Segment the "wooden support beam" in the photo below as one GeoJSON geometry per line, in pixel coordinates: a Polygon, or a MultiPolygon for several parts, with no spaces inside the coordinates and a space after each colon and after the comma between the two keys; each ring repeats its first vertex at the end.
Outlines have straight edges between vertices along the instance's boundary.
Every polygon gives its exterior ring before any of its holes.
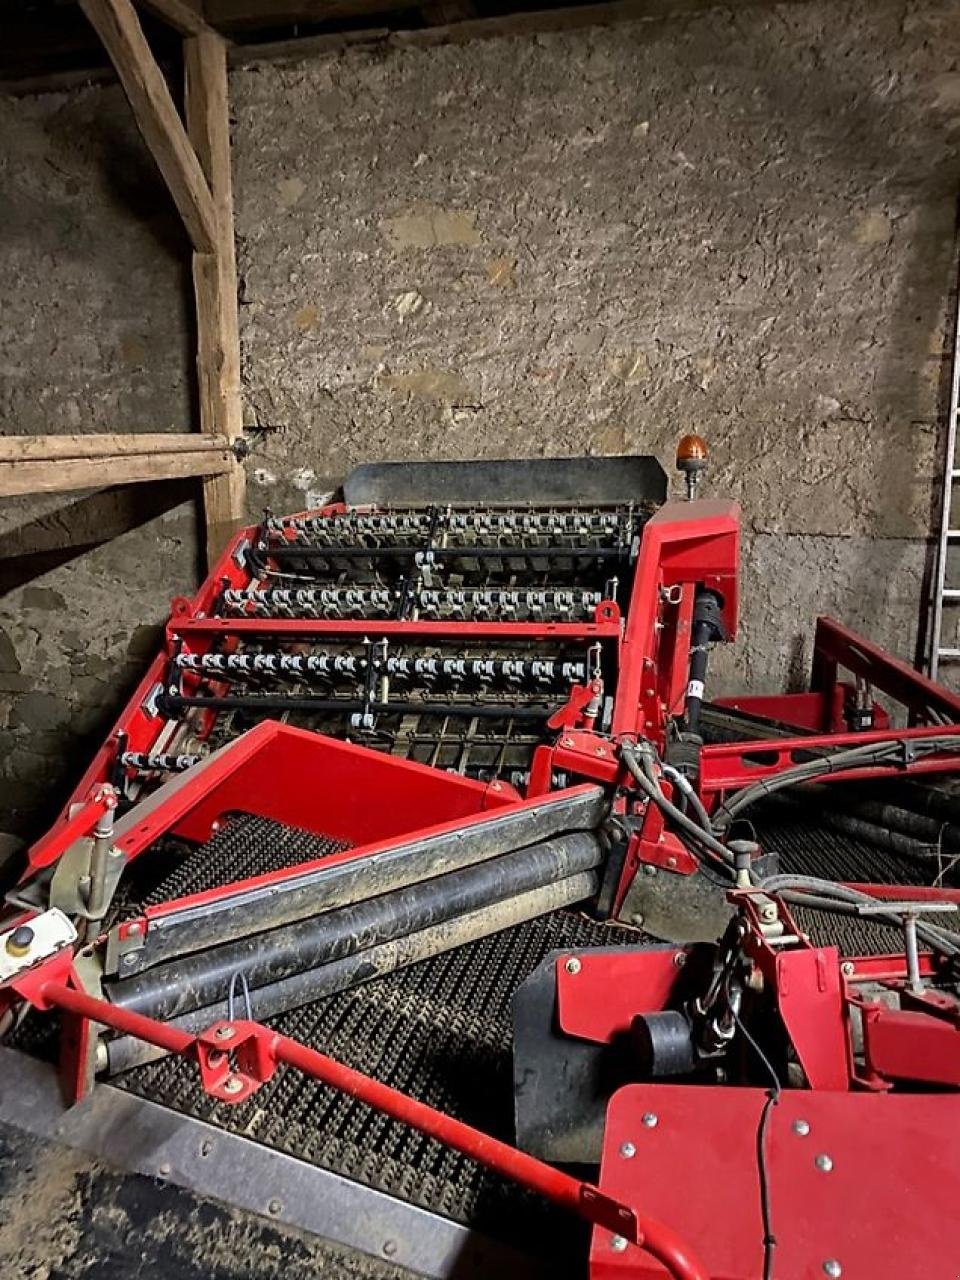
{"type": "MultiPolygon", "coordinates": [[[[184,41],[186,113],[188,132],[213,196],[217,229],[213,253],[196,252],[192,263],[197,312],[198,351],[197,355],[201,430],[234,440],[242,434],[239,333],[230,148],[226,42],[215,34],[203,34],[184,41]]],[[[204,481],[208,560],[212,563],[234,531],[242,524],[245,513],[245,473],[240,466],[227,473],[204,481]]]]}
{"type": "Polygon", "coordinates": [[[168,437],[179,442],[192,440],[193,448],[177,447],[162,450],[150,443],[155,437],[145,434],[139,437],[146,444],[134,447],[135,436],[4,437],[0,451],[0,497],[94,489],[112,485],[199,476],[225,476],[242,469],[224,437],[205,438],[201,435],[168,437]]]}
{"type": "Polygon", "coordinates": [[[161,172],[181,215],[195,250],[201,253],[215,253],[218,235],[215,204],[196,153],[191,145],[165,80],[148,46],[131,0],[80,0],[81,7],[105,45],[129,100],[140,130],[161,172]]]}
{"type": "Polygon", "coordinates": [[[92,460],[121,457],[164,456],[172,454],[220,453],[230,448],[226,436],[205,436],[194,433],[139,432],[135,433],[89,433],[69,435],[11,435],[0,437],[0,462],[13,464],[30,461],[92,460]]]}
{"type": "Polygon", "coordinates": [[[142,7],[147,9],[184,35],[198,35],[212,30],[204,17],[201,5],[195,0],[138,0],[142,7]]]}

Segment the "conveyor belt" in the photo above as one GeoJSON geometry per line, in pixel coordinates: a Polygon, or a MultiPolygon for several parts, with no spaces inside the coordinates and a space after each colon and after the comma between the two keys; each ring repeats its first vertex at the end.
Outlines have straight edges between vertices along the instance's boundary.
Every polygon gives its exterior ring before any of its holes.
{"type": "Polygon", "coordinates": [[[191,845],[174,840],[163,841],[133,863],[122,884],[113,913],[113,919],[140,914],[145,908],[286,867],[296,866],[349,848],[350,844],[319,836],[260,817],[244,814],[233,817],[204,845],[191,845]]]}
{"type": "MultiPolygon", "coordinates": [[[[643,939],[636,931],[600,924],[564,911],[506,931],[272,1019],[277,1029],[510,1142],[513,1138],[511,1000],[518,985],[552,949],[629,944],[643,939]]],[[[569,1254],[583,1230],[567,1216],[474,1165],[471,1161],[333,1090],[284,1069],[248,1103],[224,1109],[200,1090],[192,1063],[170,1057],[116,1077],[118,1086],[467,1224],[487,1234],[529,1249],[532,1241],[557,1259],[569,1254]]],[[[335,843],[255,817],[233,821],[201,850],[172,852],[178,863],[152,882],[127,891],[127,909],[206,887],[230,874],[230,879],[333,852],[335,843]]],[[[780,854],[782,869],[841,878],[919,883],[930,879],[930,868],[810,823],[810,815],[770,805],[758,806],[752,820],[759,840],[780,854]]],[[[874,923],[803,913],[802,924],[819,944],[838,940],[845,951],[897,951],[897,933],[874,923]]]]}
{"type": "MultiPolygon", "coordinates": [[[[272,1020],[277,1029],[509,1142],[513,1140],[513,1089],[511,1051],[511,999],[518,985],[552,949],[623,944],[638,939],[635,931],[598,924],[572,913],[557,913],[474,943],[272,1020]]],[[[521,1247],[562,1257],[586,1235],[578,1223],[547,1204],[492,1175],[464,1157],[338,1092],[284,1069],[248,1103],[226,1109],[201,1092],[193,1065],[180,1059],[165,1059],[127,1073],[113,1081],[121,1087],[437,1212],[521,1247]]]]}

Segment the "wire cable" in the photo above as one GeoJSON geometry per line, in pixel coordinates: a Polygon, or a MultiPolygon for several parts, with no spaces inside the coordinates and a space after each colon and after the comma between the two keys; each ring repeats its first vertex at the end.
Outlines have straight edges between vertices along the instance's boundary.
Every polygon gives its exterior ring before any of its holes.
{"type": "Polygon", "coordinates": [[[761,1213],[763,1226],[763,1249],[764,1253],[763,1280],[773,1280],[774,1254],[777,1246],[777,1242],[773,1227],[772,1201],[767,1156],[767,1132],[773,1108],[779,1104],[781,1092],[781,1084],[775,1069],[759,1044],[746,1027],[737,1011],[731,1007],[732,1015],[739,1030],[772,1080],[759,1119],[756,1137],[756,1149],[761,1213]]]}

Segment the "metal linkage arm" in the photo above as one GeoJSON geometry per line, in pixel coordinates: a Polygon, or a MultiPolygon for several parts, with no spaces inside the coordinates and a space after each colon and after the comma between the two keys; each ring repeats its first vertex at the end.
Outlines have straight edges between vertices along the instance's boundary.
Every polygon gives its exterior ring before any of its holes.
{"type": "Polygon", "coordinates": [[[172,1052],[198,1058],[205,1090],[225,1102],[242,1102],[272,1075],[277,1066],[283,1063],[351,1096],[441,1142],[507,1178],[534,1191],[597,1226],[607,1229],[648,1251],[677,1280],[711,1280],[708,1273],[689,1248],[671,1228],[606,1195],[598,1187],[575,1178],[405,1094],[258,1023],[244,1021],[219,1023],[198,1037],[139,1014],[128,1011],[55,981],[40,985],[32,999],[41,1008],[56,1007],[79,1018],[107,1026],[172,1052]]]}

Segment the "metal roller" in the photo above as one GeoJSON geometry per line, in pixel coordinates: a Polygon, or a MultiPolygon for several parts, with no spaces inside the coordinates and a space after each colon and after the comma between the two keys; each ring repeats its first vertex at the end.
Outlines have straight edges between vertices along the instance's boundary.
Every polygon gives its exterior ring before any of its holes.
{"type": "Polygon", "coordinates": [[[603,857],[600,839],[592,833],[580,832],[544,841],[469,868],[416,883],[400,890],[323,913],[270,932],[238,937],[236,941],[180,958],[104,988],[113,1003],[152,1017],[168,1019],[226,998],[233,976],[241,972],[253,990],[381,944],[597,867],[603,857]]]}

